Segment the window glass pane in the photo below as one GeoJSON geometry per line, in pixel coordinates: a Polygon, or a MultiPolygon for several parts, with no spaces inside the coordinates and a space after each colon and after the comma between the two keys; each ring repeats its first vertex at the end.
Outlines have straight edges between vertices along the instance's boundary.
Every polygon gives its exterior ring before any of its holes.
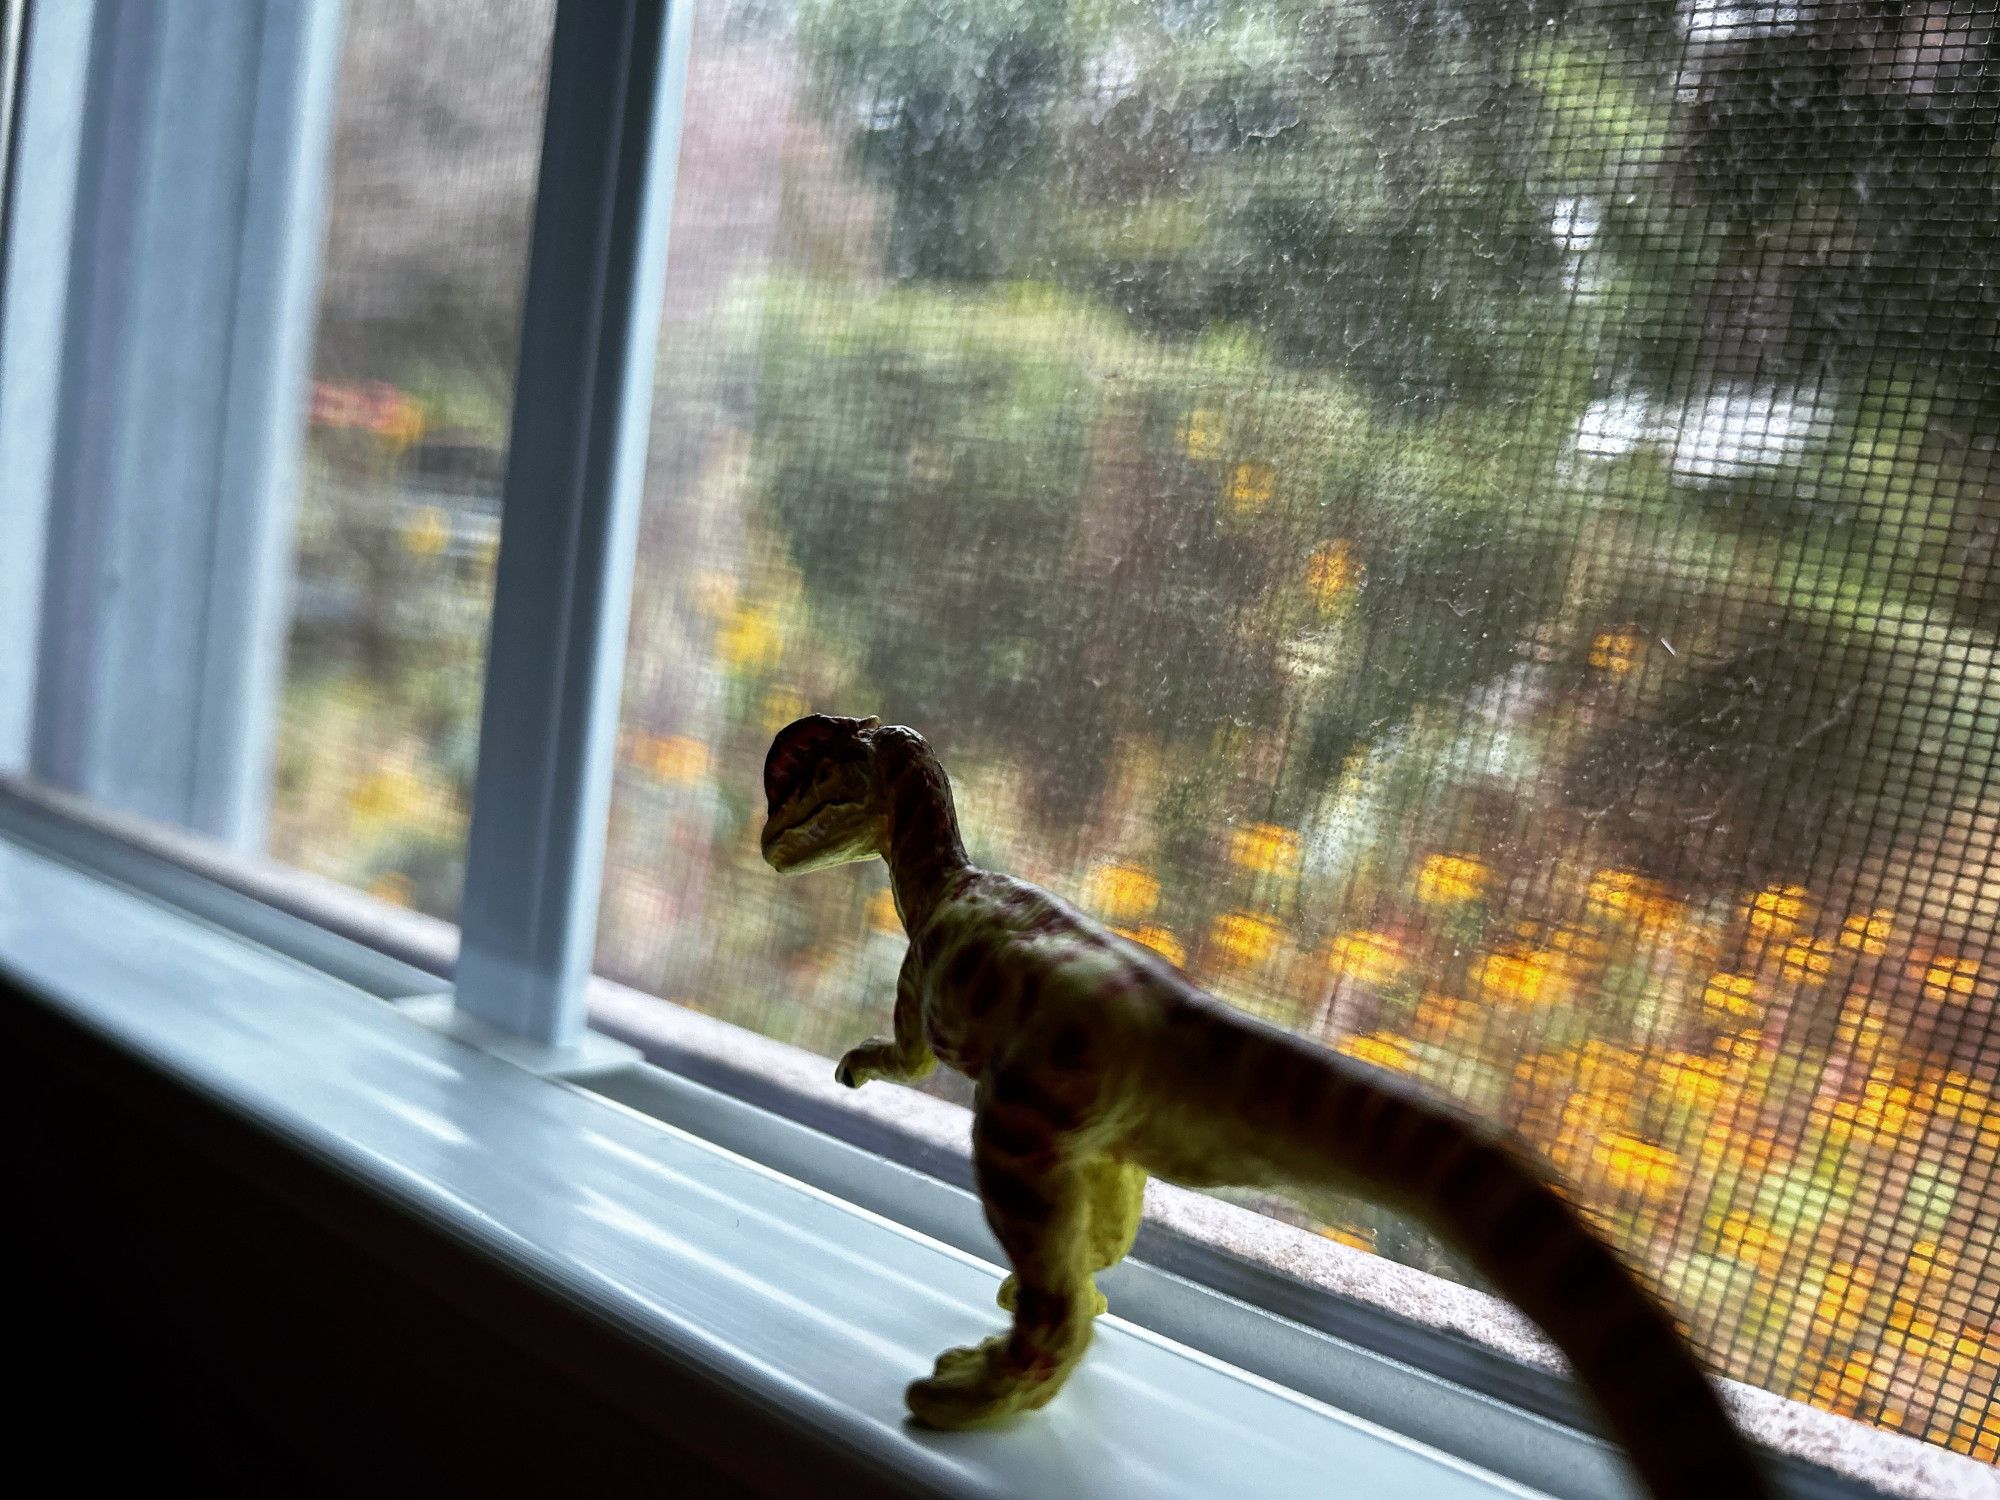
{"type": "Polygon", "coordinates": [[[303,487],[299,499],[297,567],[269,843],[276,857],[439,916],[456,914],[469,818],[484,650],[499,532],[499,506],[554,7],[553,0],[355,0],[348,5],[303,487]]]}
{"type": "Polygon", "coordinates": [[[353,0],[260,22],[257,6],[160,7],[133,21],[130,48],[94,46],[89,9],[42,5],[28,34],[34,81],[17,120],[41,145],[17,161],[22,255],[9,265],[10,395],[4,459],[21,477],[40,628],[12,641],[6,677],[8,758],[51,787],[317,873],[444,918],[455,914],[462,874],[517,335],[555,0],[353,0]],[[294,383],[300,351],[310,351],[309,381],[294,383]],[[291,293],[317,271],[302,313],[291,293]]]}
{"type": "MultiPolygon", "coordinates": [[[[832,1055],[885,1024],[902,943],[880,865],[781,882],[758,859],[759,767],[772,730],[809,708],[915,724],[952,771],[975,860],[1039,881],[1164,954],[1234,1004],[1453,1095],[1534,1141],[1631,1257],[1652,1270],[1718,1368],[1829,1408],[1994,1458],[2000,1038],[1992,770],[2000,718],[1995,483],[1995,83],[1991,18],[1962,6],[1416,4],[741,1],[704,9],[691,82],[600,962],[614,977],[832,1055]]],[[[1374,1207],[1316,1205],[1329,1234],[1443,1268],[1433,1244],[1374,1207]]]]}

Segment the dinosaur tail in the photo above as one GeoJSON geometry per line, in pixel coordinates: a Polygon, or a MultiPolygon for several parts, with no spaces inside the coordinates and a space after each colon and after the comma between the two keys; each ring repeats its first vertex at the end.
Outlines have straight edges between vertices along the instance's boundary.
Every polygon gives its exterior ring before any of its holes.
{"type": "Polygon", "coordinates": [[[1393,1075],[1230,1013],[1205,1010],[1193,1019],[1200,1062],[1183,1081],[1185,1097],[1227,1091],[1203,1116],[1240,1121],[1241,1133],[1214,1146],[1266,1183],[1354,1190],[1408,1213],[1434,1229],[1548,1334],[1567,1359],[1656,1500],[1717,1500],[1771,1496],[1770,1484],[1666,1310],[1554,1189],[1544,1171],[1505,1139],[1393,1075]]]}

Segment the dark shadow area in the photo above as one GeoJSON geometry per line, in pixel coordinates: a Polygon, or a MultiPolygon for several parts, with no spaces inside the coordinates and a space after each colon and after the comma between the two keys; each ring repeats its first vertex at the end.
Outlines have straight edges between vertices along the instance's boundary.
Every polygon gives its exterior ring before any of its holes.
{"type": "Polygon", "coordinates": [[[793,1493],[809,1478],[816,1492],[886,1494],[888,1487],[797,1438],[549,1288],[537,1285],[82,1032],[0,979],[0,1034],[16,1067],[0,1110],[15,1271],[9,1333],[19,1377],[16,1462],[25,1471],[61,1472],[69,1486],[142,1475],[153,1492],[314,1496],[360,1493],[583,1493],[631,1483],[654,1493],[712,1496],[793,1493]]]}

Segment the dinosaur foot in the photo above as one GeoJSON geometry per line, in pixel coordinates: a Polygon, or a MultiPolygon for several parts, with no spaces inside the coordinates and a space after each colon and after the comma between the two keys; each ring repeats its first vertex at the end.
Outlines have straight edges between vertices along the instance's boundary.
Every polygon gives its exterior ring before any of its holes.
{"type": "Polygon", "coordinates": [[[938,1357],[932,1376],[912,1383],[906,1390],[906,1402],[912,1415],[923,1425],[943,1429],[960,1429],[994,1423],[1023,1411],[1039,1409],[1055,1396],[1074,1364],[1027,1370],[1007,1357],[1008,1336],[998,1335],[975,1346],[951,1349],[938,1357]]]}

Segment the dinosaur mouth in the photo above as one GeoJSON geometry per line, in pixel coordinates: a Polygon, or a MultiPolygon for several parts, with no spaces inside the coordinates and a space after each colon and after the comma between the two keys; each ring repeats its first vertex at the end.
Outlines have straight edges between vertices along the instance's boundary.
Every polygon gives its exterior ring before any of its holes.
{"type": "Polygon", "coordinates": [[[786,822],[767,822],[761,838],[762,851],[768,863],[778,867],[806,856],[829,841],[838,832],[842,813],[851,810],[852,804],[829,801],[812,807],[786,822]]]}

